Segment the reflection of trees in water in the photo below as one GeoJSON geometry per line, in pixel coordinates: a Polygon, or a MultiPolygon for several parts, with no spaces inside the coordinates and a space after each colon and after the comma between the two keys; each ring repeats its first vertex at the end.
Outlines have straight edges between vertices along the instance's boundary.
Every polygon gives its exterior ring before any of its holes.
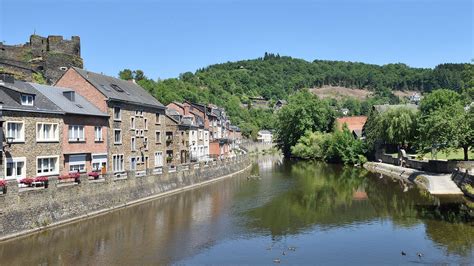
{"type": "Polygon", "coordinates": [[[323,228],[347,225],[356,222],[362,222],[385,217],[391,219],[395,225],[402,227],[411,227],[421,223],[425,223],[427,236],[438,244],[445,246],[449,252],[465,255],[472,249],[474,234],[472,226],[463,222],[469,221],[467,214],[458,204],[440,204],[438,199],[418,189],[410,189],[404,192],[403,185],[388,178],[380,179],[361,169],[309,162],[288,163],[278,167],[278,171],[288,173],[293,182],[291,187],[286,191],[278,194],[265,204],[247,212],[250,219],[249,226],[257,230],[268,231],[275,237],[297,233],[317,225],[323,228]],[[368,200],[363,196],[366,192],[368,200]]]}
{"type": "Polygon", "coordinates": [[[473,252],[474,246],[474,228],[472,224],[454,223],[448,223],[443,221],[435,220],[425,220],[426,229],[426,233],[429,238],[436,243],[446,248],[447,252],[450,253],[460,254],[460,255],[464,256],[468,255],[473,252]]]}
{"type": "Polygon", "coordinates": [[[344,225],[356,221],[374,219],[375,214],[366,201],[353,201],[354,192],[364,184],[363,169],[345,168],[321,163],[299,162],[291,165],[290,172],[295,184],[291,189],[277,196],[265,205],[249,211],[248,215],[253,218],[250,226],[271,231],[272,235],[279,235],[287,233],[294,233],[317,224],[324,226],[344,225]]]}

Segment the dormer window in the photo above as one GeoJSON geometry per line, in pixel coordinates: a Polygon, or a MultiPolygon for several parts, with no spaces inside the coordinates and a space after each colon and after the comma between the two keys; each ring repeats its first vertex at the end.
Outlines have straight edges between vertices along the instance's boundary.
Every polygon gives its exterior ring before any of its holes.
{"type": "Polygon", "coordinates": [[[23,94],[21,96],[21,104],[24,105],[29,106],[33,106],[34,102],[34,97],[33,95],[23,94]]]}

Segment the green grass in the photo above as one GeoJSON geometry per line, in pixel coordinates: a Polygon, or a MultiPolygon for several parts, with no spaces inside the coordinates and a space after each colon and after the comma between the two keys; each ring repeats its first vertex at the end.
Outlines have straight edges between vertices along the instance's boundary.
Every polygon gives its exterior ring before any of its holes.
{"type": "MultiPolygon", "coordinates": [[[[438,152],[437,155],[437,159],[442,160],[463,160],[464,158],[464,156],[463,149],[459,149],[452,151],[447,154],[444,152],[438,152]]],[[[469,151],[468,155],[470,160],[474,160],[474,151],[469,151]]],[[[423,155],[424,159],[432,159],[430,153],[423,155]]],[[[396,153],[390,154],[394,157],[396,157],[399,155],[396,153]]]]}

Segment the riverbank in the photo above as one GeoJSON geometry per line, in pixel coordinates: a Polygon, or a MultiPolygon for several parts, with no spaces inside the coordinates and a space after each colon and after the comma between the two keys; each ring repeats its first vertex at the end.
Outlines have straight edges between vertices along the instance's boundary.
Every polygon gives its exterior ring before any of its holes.
{"type": "Polygon", "coordinates": [[[164,167],[160,173],[143,176],[137,176],[131,171],[124,177],[117,178],[112,175],[107,175],[101,180],[95,180],[81,179],[81,183],[64,186],[54,179],[50,180],[48,187],[35,190],[20,191],[14,186],[9,187],[7,193],[0,195],[0,203],[2,207],[0,215],[0,241],[11,239],[30,234],[50,228],[76,222],[148,201],[156,198],[174,194],[201,186],[232,176],[245,173],[250,169],[251,161],[248,156],[241,156],[233,158],[215,161],[208,164],[200,163],[185,165],[172,169],[164,167]]]}
{"type": "Polygon", "coordinates": [[[428,191],[431,195],[462,195],[464,194],[459,188],[451,179],[451,174],[435,174],[422,171],[414,169],[402,167],[384,163],[372,162],[368,162],[364,164],[364,168],[372,172],[379,173],[390,177],[395,178],[414,183],[421,188],[428,191]]]}

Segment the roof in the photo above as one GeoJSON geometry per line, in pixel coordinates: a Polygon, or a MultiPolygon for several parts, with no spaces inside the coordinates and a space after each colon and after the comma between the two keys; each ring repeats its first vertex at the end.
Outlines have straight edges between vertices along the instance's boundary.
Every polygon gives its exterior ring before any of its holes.
{"type": "Polygon", "coordinates": [[[259,133],[257,134],[273,134],[268,130],[261,130],[257,132],[259,133]]]}
{"type": "Polygon", "coordinates": [[[381,113],[386,111],[390,109],[398,108],[402,108],[403,107],[411,109],[416,110],[418,109],[418,105],[414,104],[403,104],[393,105],[385,104],[383,105],[374,105],[373,107],[377,112],[381,113]]]}
{"type": "Polygon", "coordinates": [[[28,112],[50,113],[59,114],[65,114],[59,107],[28,83],[16,80],[12,83],[0,82],[0,98],[3,104],[3,110],[23,111],[28,112]],[[33,106],[27,106],[21,104],[21,94],[25,94],[34,95],[34,102],[33,106]]]}
{"type": "Polygon", "coordinates": [[[170,116],[180,116],[180,113],[177,111],[173,109],[169,108],[166,109],[166,114],[170,116]]]}
{"type": "Polygon", "coordinates": [[[102,112],[96,107],[79,94],[70,89],[66,88],[56,87],[38,84],[28,83],[32,86],[61,109],[64,112],[68,114],[75,114],[82,115],[99,116],[108,117],[108,115],[102,112]],[[74,93],[74,101],[69,100],[63,93],[66,92],[74,93]]]}
{"type": "Polygon", "coordinates": [[[347,124],[349,130],[352,131],[356,131],[360,130],[361,131],[363,127],[367,120],[367,116],[352,116],[348,117],[344,117],[338,118],[336,120],[337,127],[338,129],[342,129],[343,125],[346,124],[347,124]]]}
{"type": "Polygon", "coordinates": [[[120,101],[140,105],[144,105],[157,108],[164,109],[164,105],[162,104],[144,89],[136,83],[92,72],[75,67],[72,68],[90,83],[110,100],[120,101]]]}

